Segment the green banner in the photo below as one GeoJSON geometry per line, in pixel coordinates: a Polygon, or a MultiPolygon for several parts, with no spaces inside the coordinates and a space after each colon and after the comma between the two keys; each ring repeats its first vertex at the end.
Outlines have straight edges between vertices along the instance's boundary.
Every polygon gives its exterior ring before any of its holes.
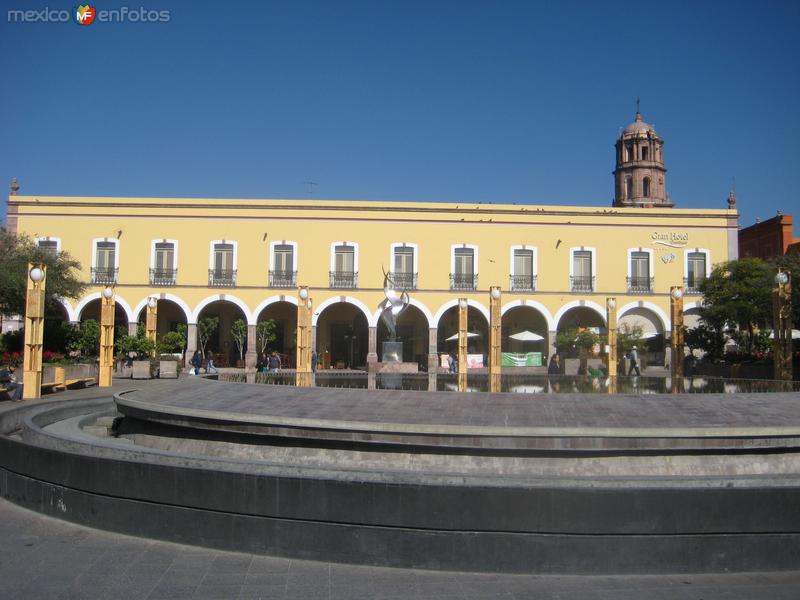
{"type": "Polygon", "coordinates": [[[501,366],[542,366],[543,362],[543,355],[541,352],[513,353],[503,352],[501,355],[501,366]]]}

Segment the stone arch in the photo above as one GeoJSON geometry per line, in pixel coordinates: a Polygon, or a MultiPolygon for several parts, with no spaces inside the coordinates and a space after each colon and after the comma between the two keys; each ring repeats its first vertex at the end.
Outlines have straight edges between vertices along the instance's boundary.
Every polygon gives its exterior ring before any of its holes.
{"type": "Polygon", "coordinates": [[[69,322],[77,322],[79,319],[79,315],[72,306],[65,298],[61,297],[55,297],[55,299],[64,309],[66,313],[69,322]]]}
{"type": "Polygon", "coordinates": [[[253,318],[257,321],[258,317],[264,309],[273,304],[280,302],[287,302],[297,306],[298,302],[296,295],[275,295],[267,298],[260,302],[253,311],[253,318]]]}
{"type": "Polygon", "coordinates": [[[661,307],[651,302],[643,301],[639,301],[626,304],[618,310],[617,315],[618,321],[627,314],[638,309],[650,311],[657,317],[660,324],[662,333],[669,331],[671,327],[671,320],[661,307]]]}
{"type": "MultiPolygon", "coordinates": [[[[191,319],[193,313],[188,304],[179,297],[169,293],[153,294],[158,300],[168,300],[174,303],[181,308],[188,323],[195,323],[191,319]]],[[[145,307],[148,301],[151,296],[147,296],[140,301],[136,306],[134,310],[135,319],[137,320],[142,311],[145,307]]]]}
{"type": "MultiPolygon", "coordinates": [[[[410,298],[409,305],[419,309],[421,313],[425,316],[429,328],[435,328],[437,322],[434,318],[434,316],[425,304],[413,298],[410,298]]],[[[379,323],[383,310],[379,306],[373,315],[373,320],[376,325],[379,323]]]]}
{"type": "Polygon", "coordinates": [[[530,307],[538,311],[545,319],[547,323],[548,331],[554,331],[556,327],[556,322],[547,308],[542,304],[534,300],[526,299],[516,299],[502,306],[501,311],[501,317],[510,310],[517,307],[524,306],[530,307]]]}
{"type": "MultiPolygon", "coordinates": [[[[90,302],[101,299],[103,293],[99,292],[94,292],[81,299],[74,309],[75,321],[79,320],[82,312],[90,302]]],[[[115,303],[123,309],[127,317],[128,323],[135,322],[136,318],[135,314],[132,310],[130,305],[119,295],[115,293],[115,303]]]]}
{"type": "Polygon", "coordinates": [[[197,305],[192,313],[189,323],[197,323],[197,320],[202,310],[207,306],[215,302],[222,301],[229,302],[239,307],[245,316],[248,325],[256,325],[253,315],[245,302],[233,295],[224,293],[219,293],[204,299],[197,305]]]}
{"type": "MultiPolygon", "coordinates": [[[[437,328],[443,315],[450,309],[458,305],[459,298],[456,298],[449,301],[442,305],[437,311],[433,317],[433,322],[437,328]]],[[[477,309],[485,318],[488,324],[490,320],[490,314],[489,309],[479,302],[473,299],[467,298],[468,306],[477,309]]]]}
{"type": "Polygon", "coordinates": [[[594,302],[585,300],[575,300],[563,305],[558,311],[553,318],[556,328],[558,327],[563,317],[570,309],[583,307],[587,308],[595,312],[600,318],[605,326],[606,322],[606,316],[605,311],[601,306],[594,302]]]}
{"type": "Polygon", "coordinates": [[[363,313],[367,320],[368,326],[372,327],[376,326],[377,321],[367,306],[361,301],[355,298],[347,296],[335,296],[327,299],[313,309],[314,311],[312,315],[312,326],[316,326],[320,316],[325,309],[334,304],[341,302],[353,305],[363,313]]]}

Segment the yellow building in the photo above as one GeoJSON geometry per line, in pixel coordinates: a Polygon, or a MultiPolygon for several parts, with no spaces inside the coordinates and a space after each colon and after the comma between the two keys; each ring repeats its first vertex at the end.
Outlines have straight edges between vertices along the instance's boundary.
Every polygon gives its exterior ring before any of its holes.
{"type": "Polygon", "coordinates": [[[207,346],[232,362],[239,357],[229,333],[232,322],[241,317],[249,326],[247,362],[255,364],[255,326],[258,321],[272,317],[279,325],[275,348],[291,356],[294,351],[298,285],[308,286],[313,300],[312,339],[319,352],[329,351],[332,363],[360,368],[378,360],[386,330],[382,323],[384,269],[409,291],[411,300],[398,325],[406,361],[435,366],[438,352],[455,350],[458,298],[468,299],[471,351],[487,355],[489,286],[501,286],[503,351],[537,350],[548,356],[554,349],[556,332],[575,325],[604,328],[606,297],[616,297],[620,323],[640,323],[650,336],[670,333],[669,286],[685,285],[688,321],[698,305],[697,287],[715,263],[737,258],[737,211],[673,209],[667,196],[655,197],[664,188],[663,173],[653,162],[662,160],[660,140],[638,117],[618,141],[615,206],[597,207],[354,201],[56,197],[9,195],[8,228],[35,238],[41,245],[68,252],[83,264],[86,278],[93,284],[83,299],[63,302],[66,319],[75,322],[96,316],[103,287],[115,283],[120,320],[132,328],[143,318],[148,297],[157,296],[159,329],[162,334],[182,322],[189,325],[189,355],[197,347],[196,322],[207,314],[221,317],[219,332],[207,346]],[[515,340],[509,336],[526,330],[544,338],[541,342],[515,340]],[[637,183],[637,164],[645,170],[644,183],[637,183]],[[652,148],[643,161],[638,144],[652,148]]]}

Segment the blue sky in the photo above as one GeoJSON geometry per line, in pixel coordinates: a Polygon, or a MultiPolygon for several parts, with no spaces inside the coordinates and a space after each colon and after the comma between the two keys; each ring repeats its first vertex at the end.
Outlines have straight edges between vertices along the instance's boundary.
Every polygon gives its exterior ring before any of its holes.
{"type": "MultiPolygon", "coordinates": [[[[638,95],[644,116],[666,140],[667,189],[678,207],[723,208],[734,177],[743,226],[782,210],[800,216],[796,177],[800,160],[800,35],[799,2],[476,2],[169,2],[162,0],[123,3],[128,7],[170,11],[169,23],[140,24],[7,23],[8,9],[72,8],[68,2],[1,1],[0,30],[2,143],[0,147],[0,185],[18,176],[23,194],[48,195],[303,198],[313,180],[315,198],[609,205],[613,196],[613,144],[621,129],[633,119],[638,95]]],[[[116,2],[93,5],[100,10],[122,6],[116,2]]]]}

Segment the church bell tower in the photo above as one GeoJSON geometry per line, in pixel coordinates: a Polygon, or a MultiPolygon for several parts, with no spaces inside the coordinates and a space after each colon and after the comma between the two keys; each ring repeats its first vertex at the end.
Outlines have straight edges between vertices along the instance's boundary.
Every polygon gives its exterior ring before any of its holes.
{"type": "Polygon", "coordinates": [[[637,110],[634,122],[625,128],[616,143],[616,167],[614,171],[615,185],[614,207],[638,207],[642,208],[663,207],[673,207],[672,202],[666,192],[666,169],[663,162],[663,150],[664,140],[658,136],[653,127],[642,120],[637,101],[637,110]]]}

